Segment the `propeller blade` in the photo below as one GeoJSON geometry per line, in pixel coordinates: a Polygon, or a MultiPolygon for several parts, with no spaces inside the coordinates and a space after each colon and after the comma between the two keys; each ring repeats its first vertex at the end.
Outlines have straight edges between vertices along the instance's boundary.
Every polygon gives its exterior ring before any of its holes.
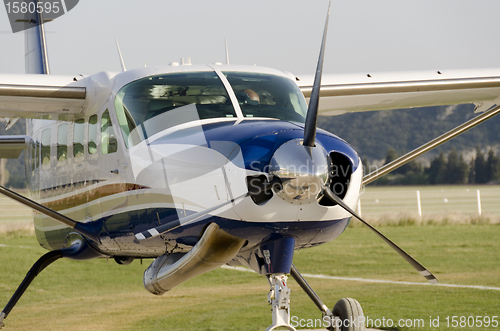
{"type": "Polygon", "coordinates": [[[360,217],[359,215],[348,206],[328,187],[323,187],[323,193],[332,200],[336,202],[340,206],[367,226],[381,238],[390,246],[411,265],[424,277],[431,283],[438,283],[437,278],[427,269],[421,264],[393,242],[360,217]]]}
{"type": "Polygon", "coordinates": [[[315,75],[314,82],[310,98],[306,119],[304,130],[304,140],[303,145],[306,146],[314,147],[315,143],[316,129],[317,125],[318,111],[320,92],[323,64],[326,41],[327,31],[329,19],[330,11],[331,1],[330,1],[326,20],[320,52],[315,75]]]}

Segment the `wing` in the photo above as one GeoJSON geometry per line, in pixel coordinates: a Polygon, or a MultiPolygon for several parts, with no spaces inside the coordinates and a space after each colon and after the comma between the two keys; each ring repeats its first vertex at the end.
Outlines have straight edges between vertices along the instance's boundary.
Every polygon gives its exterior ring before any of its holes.
{"type": "Polygon", "coordinates": [[[0,117],[15,118],[38,118],[44,115],[69,115],[81,113],[84,110],[86,101],[86,88],[83,81],[79,82],[72,76],[61,76],[30,74],[14,75],[0,74],[0,117]]]}
{"type": "MultiPolygon", "coordinates": [[[[359,74],[325,75],[322,80],[320,98],[319,114],[325,116],[339,115],[348,112],[356,112],[392,109],[471,103],[476,104],[476,112],[484,111],[496,104],[500,104],[500,69],[491,69],[458,70],[448,71],[383,73],[359,74]]],[[[312,75],[299,77],[298,85],[306,98],[310,97],[314,77],[312,75]]]]}

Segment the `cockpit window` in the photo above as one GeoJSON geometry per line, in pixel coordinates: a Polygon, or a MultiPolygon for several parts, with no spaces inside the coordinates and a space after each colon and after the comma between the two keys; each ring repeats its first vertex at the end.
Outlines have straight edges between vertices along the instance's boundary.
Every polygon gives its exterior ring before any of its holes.
{"type": "Polygon", "coordinates": [[[290,121],[304,123],[307,110],[307,106],[302,93],[295,83],[289,79],[280,76],[260,73],[234,72],[223,72],[232,86],[238,101],[244,117],[264,117],[290,121]]]}
{"type": "Polygon", "coordinates": [[[119,122],[127,147],[132,147],[145,139],[173,126],[188,122],[203,119],[237,117],[226,90],[216,73],[212,71],[206,72],[192,72],[174,73],[147,77],[128,84],[119,91],[115,99],[115,106],[119,122]]]}

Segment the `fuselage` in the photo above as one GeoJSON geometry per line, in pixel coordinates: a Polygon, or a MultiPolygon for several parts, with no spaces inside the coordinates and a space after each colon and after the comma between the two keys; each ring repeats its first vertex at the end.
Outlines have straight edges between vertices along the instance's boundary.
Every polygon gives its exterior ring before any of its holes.
{"type": "MultiPolygon", "coordinates": [[[[117,74],[101,73],[76,81],[75,86],[85,85],[90,92],[84,113],[58,118],[28,120],[27,130],[33,141],[32,150],[26,153],[26,169],[30,193],[35,200],[71,218],[92,226],[99,240],[90,244],[103,255],[130,257],[156,257],[169,252],[186,252],[195,244],[207,224],[216,223],[227,232],[248,241],[239,256],[240,261],[250,259],[251,252],[267,242],[281,238],[293,238],[296,250],[330,241],[342,233],[349,221],[349,215],[333,202],[318,194],[304,198],[308,186],[292,187],[295,191],[288,195],[275,190],[256,196],[243,197],[251,187],[273,179],[273,173],[301,173],[300,167],[314,168],[314,164],[297,164],[299,158],[290,154],[290,168],[273,169],[278,150],[287,144],[301,145],[306,108],[304,97],[289,74],[265,68],[229,66],[171,66],[133,70],[117,74]],[[199,218],[156,237],[138,241],[134,234],[183,218],[234,199],[234,201],[199,218]]],[[[315,140],[325,153],[329,163],[327,185],[353,209],[358,200],[363,169],[356,153],[346,142],[330,133],[320,130],[315,140]]],[[[35,227],[38,240],[42,246],[50,250],[62,247],[71,229],[41,214],[34,213],[35,227]]]]}

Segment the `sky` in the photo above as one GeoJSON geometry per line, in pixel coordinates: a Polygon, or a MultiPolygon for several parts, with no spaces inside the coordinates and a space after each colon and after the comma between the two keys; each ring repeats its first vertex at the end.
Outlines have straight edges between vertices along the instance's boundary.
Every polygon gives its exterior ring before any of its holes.
{"type": "MultiPolygon", "coordinates": [[[[87,75],[102,71],[121,71],[114,38],[119,41],[127,69],[155,65],[166,65],[183,57],[190,57],[195,65],[225,61],[224,38],[228,41],[230,63],[266,66],[298,74],[314,74],[328,5],[328,0],[254,0],[250,1],[226,0],[81,0],[73,10],[46,25],[49,61],[52,74],[87,75]]],[[[325,73],[431,70],[500,67],[500,47],[497,24],[500,0],[333,0],[328,34],[324,68],[325,73]]],[[[12,34],[4,6],[0,11],[0,73],[24,73],[24,32],[12,34]]]]}

